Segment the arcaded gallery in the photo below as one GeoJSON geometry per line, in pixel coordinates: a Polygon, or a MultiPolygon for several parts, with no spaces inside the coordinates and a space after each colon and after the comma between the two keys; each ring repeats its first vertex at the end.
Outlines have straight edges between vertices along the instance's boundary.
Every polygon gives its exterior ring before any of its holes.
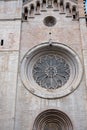
{"type": "Polygon", "coordinates": [[[87,20],[86,1],[80,0],[1,0],[0,3],[0,130],[87,130],[87,20]]]}

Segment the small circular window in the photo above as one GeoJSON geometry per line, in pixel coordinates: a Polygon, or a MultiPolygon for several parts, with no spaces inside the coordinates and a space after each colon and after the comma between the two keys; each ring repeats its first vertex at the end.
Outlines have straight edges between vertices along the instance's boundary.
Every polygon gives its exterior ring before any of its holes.
{"type": "Polygon", "coordinates": [[[44,24],[49,27],[51,27],[55,25],[56,23],[56,18],[52,16],[48,16],[44,18],[44,24]]]}
{"type": "Polygon", "coordinates": [[[22,81],[25,87],[32,93],[40,97],[47,98],[59,98],[64,96],[67,95],[75,90],[78,86],[81,80],[83,71],[81,63],[79,58],[77,54],[70,48],[62,44],[53,42],[51,46],[47,43],[39,44],[41,45],[36,46],[30,50],[26,53],[22,60],[21,69],[21,75],[22,81]]]}

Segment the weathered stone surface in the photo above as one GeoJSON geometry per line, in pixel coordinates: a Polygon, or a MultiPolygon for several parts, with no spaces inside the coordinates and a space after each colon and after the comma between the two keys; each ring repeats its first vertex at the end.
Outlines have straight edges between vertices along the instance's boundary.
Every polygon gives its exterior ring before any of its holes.
{"type": "Polygon", "coordinates": [[[15,0],[1,0],[0,3],[0,19],[3,20],[7,20],[5,19],[9,20],[13,19],[17,19],[21,18],[21,14],[22,4],[22,0],[17,0],[19,1],[15,0]]]}
{"type": "MultiPolygon", "coordinates": [[[[23,23],[22,28],[22,40],[21,38],[22,46],[24,42],[25,44],[25,46],[21,47],[22,55],[24,55],[29,49],[35,45],[49,41],[49,39],[52,39],[53,42],[56,42],[63,43],[70,46],[72,48],[79,54],[81,54],[81,49],[78,48],[81,46],[80,41],[79,23],[78,21],[71,21],[73,20],[69,18],[65,18],[65,16],[56,14],[55,13],[51,14],[53,15],[57,18],[57,22],[55,26],[51,28],[50,27],[46,27],[43,23],[43,20],[45,16],[45,12],[43,15],[35,17],[35,19],[30,19],[28,23],[23,23]],[[51,35],[49,34],[50,32],[51,34],[51,35]],[[30,39],[28,40],[25,39],[30,39]]],[[[50,15],[50,11],[49,13],[46,15],[50,15]]]]}
{"type": "MultiPolygon", "coordinates": [[[[56,109],[61,111],[67,114],[71,120],[73,125],[73,130],[87,130],[87,94],[87,42],[87,29],[84,17],[85,17],[84,12],[83,0],[79,0],[78,3],[79,11],[79,15],[80,19],[78,20],[73,20],[72,16],[67,17],[67,15],[63,12],[56,10],[56,11],[51,8],[46,8],[45,12],[41,11],[39,15],[32,15],[35,17],[28,17],[28,19],[25,23],[23,20],[21,27],[21,25],[22,5],[22,0],[1,0],[0,3],[0,130],[31,130],[33,129],[33,125],[35,120],[38,115],[39,114],[45,110],[52,109],[56,109]],[[48,42],[51,38],[53,42],[58,42],[70,47],[71,48],[77,53],[80,58],[84,71],[82,79],[77,89],[72,93],[64,97],[55,99],[44,99],[36,96],[28,91],[23,84],[21,78],[20,73],[21,61],[26,52],[33,47],[41,43],[48,42]],[[45,17],[47,17],[48,16],[52,16],[56,18],[56,23],[54,26],[50,27],[45,26],[44,22],[43,22],[45,17]],[[1,44],[1,40],[5,40],[4,41],[3,47],[1,44]]],[[[75,1],[71,1],[69,2],[73,5],[77,5],[75,1]]],[[[36,1],[31,1],[31,3],[34,3],[34,7],[36,5],[36,1]]],[[[24,7],[28,6],[29,8],[29,4],[24,3],[24,7]]],[[[73,91],[73,88],[70,90],[73,91]]],[[[64,8],[65,10],[65,5],[64,8]]],[[[43,89],[45,88],[40,88],[43,89]]]]}
{"type": "MultiPolygon", "coordinates": [[[[73,130],[83,130],[87,129],[86,121],[87,119],[86,100],[87,99],[86,92],[85,77],[84,75],[82,81],[76,90],[71,94],[67,96],[60,99],[50,100],[40,98],[33,95],[28,91],[26,90],[21,82],[20,78],[19,77],[19,82],[18,86],[19,86],[17,93],[18,97],[17,96],[16,118],[16,122],[15,129],[19,130],[23,130],[25,128],[28,130],[33,128],[33,124],[36,117],[39,113],[45,110],[50,109],[58,109],[66,113],[70,118],[73,124],[73,130]],[[22,106],[22,110],[21,108],[20,106],[22,106]]],[[[79,56],[81,60],[82,65],[84,66],[84,59],[82,51],[82,39],[80,30],[79,21],[72,21],[72,18],[67,18],[63,15],[60,15],[60,14],[56,12],[52,12],[51,10],[48,10],[48,12],[44,12],[39,16],[35,16],[35,18],[31,19],[29,19],[29,22],[24,22],[22,25],[22,34],[21,41],[20,60],[21,60],[25,53],[30,49],[36,45],[49,41],[49,39],[52,39],[53,42],[57,42],[62,43],[72,48],[79,56]],[[52,27],[51,28],[44,25],[43,21],[46,16],[50,16],[49,15],[56,17],[57,21],[57,23],[52,27]]],[[[84,27],[86,28],[85,24],[84,22],[84,27]]],[[[83,31],[84,33],[84,28],[83,31]]]]}
{"type": "Polygon", "coordinates": [[[14,123],[15,113],[15,107],[16,91],[17,79],[18,63],[18,52],[0,52],[0,129],[3,130],[1,129],[6,130],[13,130],[14,123]]]}
{"type": "Polygon", "coordinates": [[[26,130],[32,129],[34,121],[38,115],[40,113],[44,111],[44,110],[53,109],[57,109],[62,111],[66,113],[70,118],[73,124],[74,128],[73,130],[83,130],[87,129],[86,121],[87,119],[87,114],[85,106],[86,96],[86,88],[84,83],[84,79],[83,81],[80,85],[78,89],[73,93],[68,96],[65,97],[60,99],[52,100],[43,99],[35,96],[28,92],[21,83],[20,79],[19,81],[18,94],[16,113],[16,122],[15,129],[18,130],[24,130],[22,129],[26,128],[26,130]]]}
{"type": "Polygon", "coordinates": [[[7,51],[14,50],[19,50],[20,38],[20,33],[21,21],[19,20],[15,20],[17,21],[4,21],[6,22],[0,21],[0,43],[2,39],[4,42],[3,41],[3,46],[0,46],[0,50],[2,51],[6,51],[9,50],[7,51]]]}

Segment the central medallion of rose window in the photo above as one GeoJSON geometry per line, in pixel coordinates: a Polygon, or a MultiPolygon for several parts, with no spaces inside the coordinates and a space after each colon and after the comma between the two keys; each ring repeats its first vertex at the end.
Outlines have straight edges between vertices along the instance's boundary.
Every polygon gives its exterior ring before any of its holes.
{"type": "Polygon", "coordinates": [[[45,55],[39,58],[36,62],[33,67],[33,72],[32,70],[34,80],[35,80],[38,85],[44,88],[49,89],[56,89],[63,86],[68,80],[70,76],[70,69],[68,64],[65,59],[64,59],[61,57],[57,55],[53,54],[54,55],[45,55]]]}

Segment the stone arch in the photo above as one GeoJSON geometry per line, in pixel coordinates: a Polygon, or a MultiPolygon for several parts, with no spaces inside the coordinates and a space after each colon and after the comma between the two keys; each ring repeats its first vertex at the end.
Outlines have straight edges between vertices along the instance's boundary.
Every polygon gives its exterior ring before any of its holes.
{"type": "Polygon", "coordinates": [[[27,20],[28,16],[28,7],[25,7],[24,10],[24,19],[27,20]]]}
{"type": "Polygon", "coordinates": [[[73,19],[76,19],[77,17],[77,9],[75,5],[73,6],[72,7],[72,13],[73,19]]]}
{"type": "Polygon", "coordinates": [[[53,1],[54,9],[58,9],[58,1],[56,0],[53,1]]]}
{"type": "Polygon", "coordinates": [[[36,12],[39,13],[40,13],[40,1],[37,1],[36,4],[36,12]]]}
{"type": "Polygon", "coordinates": [[[66,2],[66,13],[69,14],[71,13],[71,6],[69,2],[66,2]]]}
{"type": "Polygon", "coordinates": [[[32,18],[34,14],[34,8],[35,10],[34,4],[32,4],[31,3],[30,8],[29,14],[32,18]]]}
{"type": "Polygon", "coordinates": [[[44,111],[37,116],[34,123],[33,128],[33,130],[51,130],[49,129],[54,130],[73,130],[73,126],[71,121],[69,117],[63,112],[59,110],[54,109],[51,109],[44,111]]]}
{"type": "Polygon", "coordinates": [[[42,9],[46,9],[46,0],[42,0],[42,9]]]}
{"type": "Polygon", "coordinates": [[[63,12],[64,12],[64,0],[60,0],[60,11],[63,12]]]}

